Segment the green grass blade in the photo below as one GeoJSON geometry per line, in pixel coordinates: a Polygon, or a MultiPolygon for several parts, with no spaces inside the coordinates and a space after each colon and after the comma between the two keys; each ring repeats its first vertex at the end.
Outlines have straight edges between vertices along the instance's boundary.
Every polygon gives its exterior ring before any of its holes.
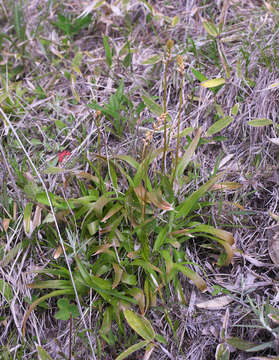
{"type": "Polygon", "coordinates": [[[107,64],[108,64],[109,68],[112,66],[112,53],[109,45],[108,38],[108,37],[104,35],[103,38],[103,43],[105,51],[107,64]]]}
{"type": "Polygon", "coordinates": [[[177,167],[176,176],[179,177],[184,173],[184,171],[188,165],[198,145],[200,139],[201,131],[199,128],[194,138],[189,146],[185,152],[183,156],[179,162],[177,167]]]}
{"type": "Polygon", "coordinates": [[[128,356],[136,351],[137,351],[146,346],[149,344],[149,341],[145,340],[131,346],[126,350],[119,355],[115,360],[122,360],[128,357],[128,356]]]}
{"type": "Polygon", "coordinates": [[[211,179],[203,185],[196,191],[192,194],[185,200],[176,208],[177,214],[176,212],[176,217],[180,217],[182,216],[186,217],[197,203],[202,196],[216,183],[218,179],[222,177],[224,175],[224,171],[211,179]]]}

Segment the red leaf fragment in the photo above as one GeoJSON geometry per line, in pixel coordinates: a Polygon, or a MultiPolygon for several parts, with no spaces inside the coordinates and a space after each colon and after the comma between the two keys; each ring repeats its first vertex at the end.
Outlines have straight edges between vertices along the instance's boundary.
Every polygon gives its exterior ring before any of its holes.
{"type": "Polygon", "coordinates": [[[58,157],[58,161],[60,164],[63,160],[65,156],[70,156],[71,154],[71,152],[66,150],[65,150],[60,153],[58,155],[59,159],[58,157]]]}

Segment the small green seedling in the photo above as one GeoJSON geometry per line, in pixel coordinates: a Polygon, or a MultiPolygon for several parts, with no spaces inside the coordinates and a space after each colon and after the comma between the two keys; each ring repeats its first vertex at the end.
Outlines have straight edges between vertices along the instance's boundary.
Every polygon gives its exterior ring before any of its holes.
{"type": "Polygon", "coordinates": [[[58,14],[58,18],[56,22],[52,22],[52,25],[61,30],[66,36],[71,37],[78,34],[80,30],[88,26],[91,22],[91,14],[85,15],[87,16],[76,18],[78,19],[73,20],[61,14],[58,14]]]}
{"type": "Polygon", "coordinates": [[[65,321],[70,319],[72,315],[72,318],[76,318],[79,316],[79,312],[77,306],[78,305],[70,304],[70,303],[68,298],[62,298],[57,301],[58,308],[59,306],[59,311],[56,313],[55,318],[58,320],[63,320],[65,321]]]}

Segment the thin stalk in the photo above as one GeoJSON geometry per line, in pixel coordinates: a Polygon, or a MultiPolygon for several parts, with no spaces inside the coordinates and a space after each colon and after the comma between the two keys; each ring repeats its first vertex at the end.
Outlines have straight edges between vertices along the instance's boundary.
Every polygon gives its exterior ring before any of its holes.
{"type": "Polygon", "coordinates": [[[164,146],[163,151],[162,168],[162,172],[165,173],[166,169],[165,170],[166,164],[166,159],[167,145],[168,147],[167,140],[167,74],[169,65],[171,58],[171,50],[174,44],[173,40],[169,39],[167,42],[166,46],[167,50],[167,54],[165,67],[164,82],[164,87],[163,108],[163,114],[160,116],[164,115],[164,146]]]}
{"type": "Polygon", "coordinates": [[[70,330],[69,337],[70,335],[69,346],[69,360],[73,359],[72,358],[72,326],[73,324],[72,313],[70,313],[70,320],[69,318],[70,324],[70,330]]]}
{"type": "Polygon", "coordinates": [[[175,166],[173,174],[172,183],[173,185],[176,175],[176,174],[178,163],[179,154],[180,140],[180,129],[181,119],[181,115],[183,100],[183,94],[184,74],[184,65],[183,60],[181,56],[179,56],[178,55],[177,60],[179,67],[179,71],[181,75],[180,93],[179,102],[178,125],[177,123],[177,138],[176,151],[175,162],[175,166]]]}

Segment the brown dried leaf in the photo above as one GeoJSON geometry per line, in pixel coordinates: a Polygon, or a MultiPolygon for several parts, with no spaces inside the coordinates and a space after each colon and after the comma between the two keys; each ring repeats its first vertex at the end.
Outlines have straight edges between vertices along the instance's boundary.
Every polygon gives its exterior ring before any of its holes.
{"type": "Polygon", "coordinates": [[[233,299],[229,296],[220,296],[222,297],[215,298],[211,300],[205,301],[198,304],[196,306],[201,309],[212,310],[218,310],[223,308],[233,301],[233,299]]]}
{"type": "Polygon", "coordinates": [[[173,209],[172,205],[167,202],[166,201],[162,199],[161,195],[157,192],[148,192],[147,197],[148,195],[148,200],[155,206],[160,209],[167,211],[169,211],[173,210],[173,209]]]}
{"type": "Polygon", "coordinates": [[[58,247],[55,252],[53,256],[54,259],[58,259],[61,255],[63,252],[63,250],[61,246],[58,246],[58,247]]]}
{"type": "Polygon", "coordinates": [[[143,203],[146,201],[147,201],[147,194],[145,188],[144,189],[143,185],[138,185],[140,186],[134,187],[134,191],[140,202],[143,203]]]}
{"type": "Polygon", "coordinates": [[[236,182],[221,182],[223,183],[214,184],[212,188],[212,190],[236,190],[242,187],[242,185],[236,182]]]}
{"type": "Polygon", "coordinates": [[[4,218],[3,221],[3,228],[5,232],[7,232],[11,219],[7,218],[4,218]]]}

